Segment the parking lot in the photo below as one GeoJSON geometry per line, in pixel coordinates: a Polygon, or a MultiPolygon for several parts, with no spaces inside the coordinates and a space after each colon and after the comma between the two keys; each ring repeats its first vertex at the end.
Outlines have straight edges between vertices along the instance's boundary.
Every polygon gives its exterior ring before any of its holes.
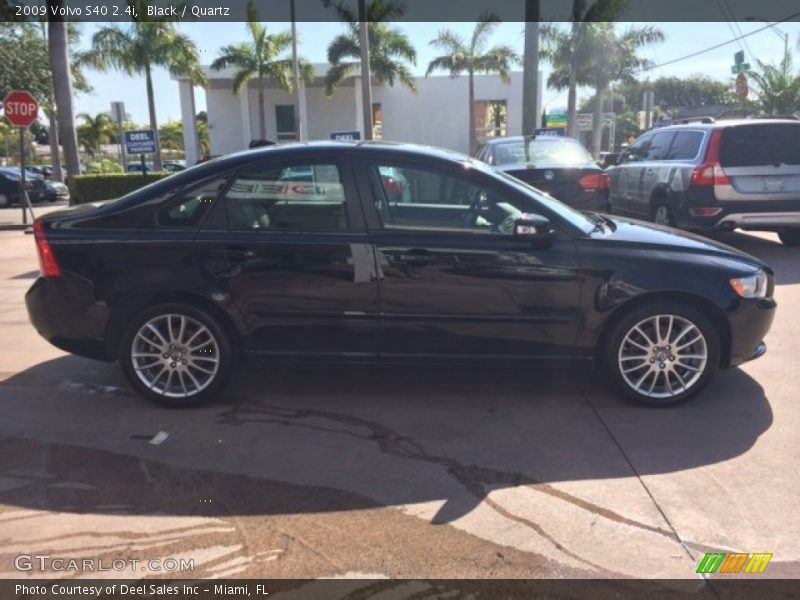
{"type": "MultiPolygon", "coordinates": [[[[475,368],[275,366],[263,362],[242,368],[222,403],[197,410],[173,411],[153,407],[130,390],[117,367],[64,354],[41,339],[29,324],[22,296],[39,272],[32,238],[19,231],[0,232],[0,318],[4,338],[0,354],[0,577],[16,578],[15,556],[38,553],[74,558],[187,558],[195,560],[190,577],[301,577],[366,576],[462,578],[477,577],[612,577],[691,578],[706,551],[773,552],[766,574],[775,577],[800,577],[800,452],[798,448],[800,369],[800,251],[781,246],[773,234],[724,234],[719,239],[757,256],[775,268],[779,308],[765,358],[719,375],[703,395],[683,406],[659,410],[631,406],[613,395],[599,377],[569,370],[475,368]],[[146,441],[159,430],[170,436],[156,446],[146,441]]],[[[72,576],[76,574],[32,571],[27,576],[72,576]]],[[[136,575],[165,576],[161,571],[136,575]]]]}

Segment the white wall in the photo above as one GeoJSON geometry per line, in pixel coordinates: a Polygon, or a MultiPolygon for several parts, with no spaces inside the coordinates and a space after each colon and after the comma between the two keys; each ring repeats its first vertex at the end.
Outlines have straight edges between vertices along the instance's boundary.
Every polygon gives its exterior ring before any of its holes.
{"type": "MultiPolygon", "coordinates": [[[[418,94],[414,94],[402,86],[386,87],[374,86],[373,101],[381,104],[383,112],[383,139],[437,146],[468,153],[469,148],[468,131],[468,81],[466,77],[433,76],[417,78],[418,94]]],[[[307,85],[307,126],[309,140],[328,140],[331,132],[357,129],[356,89],[351,82],[335,91],[331,98],[325,97],[324,86],[307,85]]],[[[242,102],[231,93],[229,85],[216,85],[206,92],[211,138],[211,154],[224,154],[247,147],[242,127],[242,102]]],[[[508,135],[520,135],[522,122],[522,72],[514,72],[512,76],[512,84],[506,86],[497,75],[482,75],[475,78],[475,100],[506,100],[508,108],[508,135]]],[[[265,95],[267,139],[277,140],[275,105],[293,103],[293,95],[273,88],[268,88],[265,95]]],[[[258,138],[258,91],[254,86],[249,90],[250,118],[250,139],[258,138]]]]}

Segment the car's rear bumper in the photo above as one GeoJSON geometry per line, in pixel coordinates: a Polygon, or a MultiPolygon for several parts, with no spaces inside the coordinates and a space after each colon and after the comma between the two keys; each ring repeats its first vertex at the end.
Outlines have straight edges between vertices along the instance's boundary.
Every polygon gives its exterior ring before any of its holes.
{"type": "Polygon", "coordinates": [[[105,306],[94,301],[93,296],[86,283],[66,275],[62,278],[54,279],[39,277],[24,296],[30,321],[40,335],[53,345],[68,352],[95,359],[107,361],[114,360],[104,339],[104,335],[108,318],[108,311],[105,306]]]}
{"type": "Polygon", "coordinates": [[[696,192],[687,197],[685,201],[675,208],[675,217],[678,227],[689,229],[703,229],[707,230],[740,228],[753,230],[778,231],[789,228],[800,228],[800,198],[784,198],[776,200],[743,201],[745,200],[717,201],[710,188],[703,193],[696,192]],[[695,213],[700,209],[716,209],[716,214],[705,216],[699,216],[695,213]]]}
{"type": "Polygon", "coordinates": [[[715,224],[715,228],[722,229],[728,229],[739,228],[743,229],[786,228],[800,228],[800,211],[795,212],[770,212],[748,213],[734,213],[728,214],[723,217],[715,224]]]}
{"type": "Polygon", "coordinates": [[[748,361],[762,356],[766,351],[764,340],[772,324],[777,306],[775,300],[770,298],[756,300],[746,299],[740,300],[728,316],[730,328],[730,350],[726,366],[734,367],[748,361]]]}

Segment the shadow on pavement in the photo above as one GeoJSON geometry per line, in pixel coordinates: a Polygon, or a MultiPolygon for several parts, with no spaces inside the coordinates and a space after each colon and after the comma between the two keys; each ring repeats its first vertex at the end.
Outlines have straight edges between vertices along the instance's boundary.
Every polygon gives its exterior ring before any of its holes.
{"type": "Polygon", "coordinates": [[[336,511],[443,501],[432,522],[445,524],[470,512],[494,490],[529,485],[541,493],[612,520],[667,534],[553,487],[557,482],[632,477],[630,456],[639,476],[675,472],[731,459],[747,451],[772,424],[772,411],[760,385],[741,370],[722,372],[704,394],[685,405],[661,410],[634,407],[613,396],[602,382],[582,370],[499,369],[482,366],[464,367],[284,366],[258,364],[241,371],[222,404],[195,410],[171,411],[153,407],[126,389],[115,367],[66,356],[36,366],[0,384],[0,418],[7,420],[0,446],[0,503],[28,508],[91,513],[202,515],[282,515],[336,511]],[[103,383],[50,396],[41,392],[50,380],[66,372],[77,381],[90,377],[103,383]],[[173,436],[160,447],[131,439],[132,434],[154,431],[166,428],[173,436]]]}

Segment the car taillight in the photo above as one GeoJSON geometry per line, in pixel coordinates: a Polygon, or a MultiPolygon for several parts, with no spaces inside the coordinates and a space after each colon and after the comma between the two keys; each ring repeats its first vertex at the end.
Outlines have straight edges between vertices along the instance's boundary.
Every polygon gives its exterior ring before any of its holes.
{"type": "Polygon", "coordinates": [[[714,130],[711,135],[705,161],[694,169],[691,176],[691,185],[698,186],[730,185],[730,181],[723,169],[719,161],[719,149],[721,144],[722,134],[722,130],[714,130]]]}
{"type": "Polygon", "coordinates": [[[392,177],[387,177],[384,179],[387,192],[393,195],[403,195],[403,187],[401,183],[396,179],[392,177]]]}
{"type": "Polygon", "coordinates": [[[609,190],[609,179],[607,174],[603,173],[596,174],[589,174],[584,176],[579,179],[578,183],[581,188],[586,191],[605,190],[609,190]]]}
{"type": "Polygon", "coordinates": [[[39,260],[41,274],[45,277],[56,278],[61,277],[61,270],[57,262],[52,248],[47,239],[45,231],[45,226],[43,220],[35,220],[33,228],[39,260]]]}

